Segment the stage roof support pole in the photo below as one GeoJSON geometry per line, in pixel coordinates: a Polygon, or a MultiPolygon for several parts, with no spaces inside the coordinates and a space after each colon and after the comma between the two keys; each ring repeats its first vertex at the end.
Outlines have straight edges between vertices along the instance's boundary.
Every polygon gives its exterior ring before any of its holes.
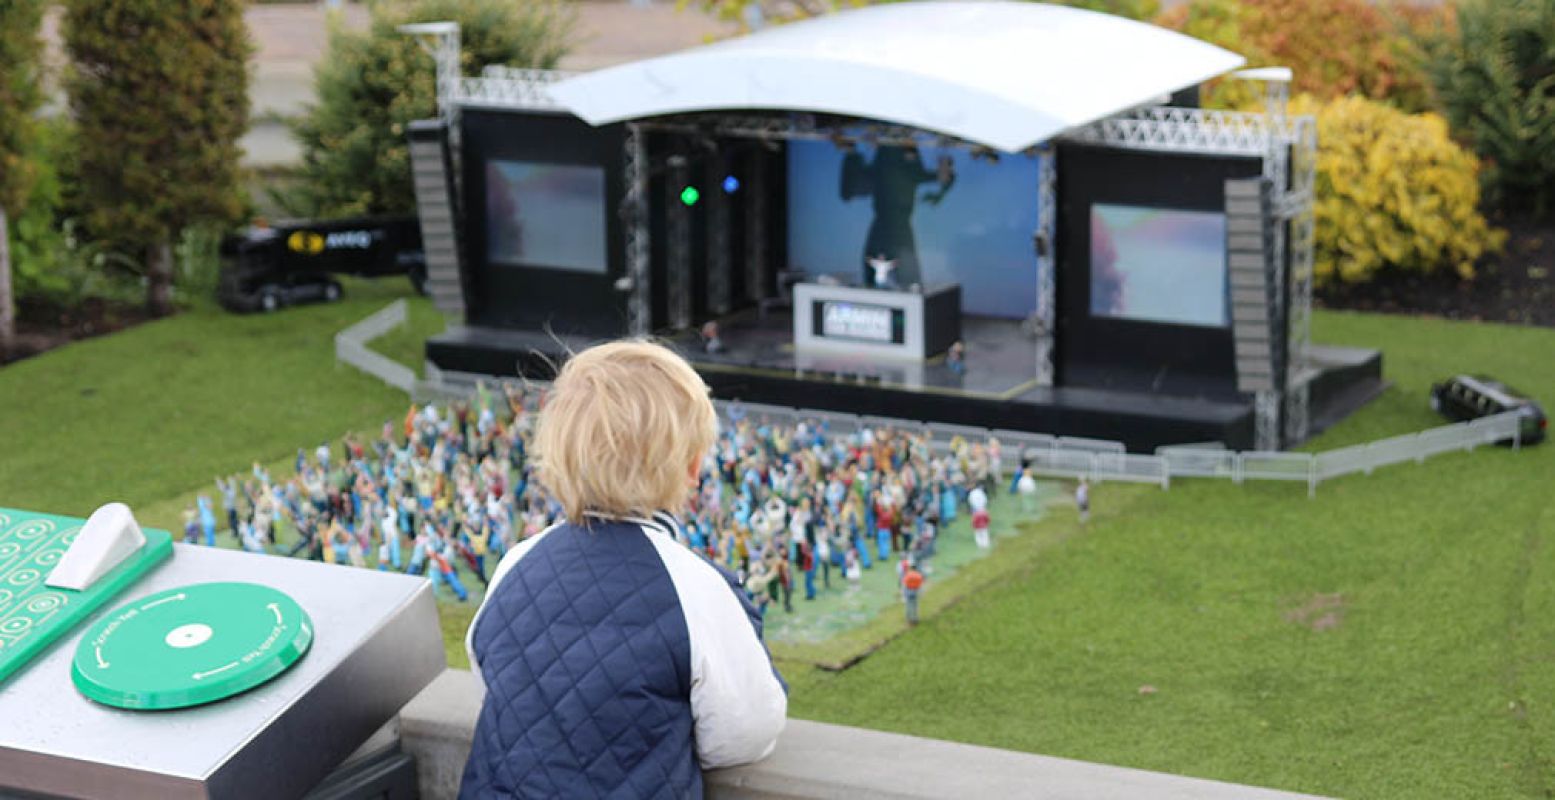
{"type": "Polygon", "coordinates": [[[436,99],[439,116],[446,123],[456,189],[461,180],[460,133],[458,96],[461,77],[461,37],[459,24],[451,21],[403,24],[396,29],[400,33],[414,37],[423,50],[434,59],[436,74],[436,99]]]}
{"type": "Polygon", "coordinates": [[[625,235],[625,274],[616,285],[628,294],[627,313],[629,334],[635,336],[647,336],[651,331],[650,294],[650,255],[648,167],[643,133],[637,125],[629,123],[626,127],[623,152],[623,167],[627,182],[627,196],[623,203],[623,227],[625,235]]]}
{"type": "Polygon", "coordinates": [[[730,272],[731,267],[729,253],[730,195],[720,181],[723,176],[730,174],[728,156],[720,151],[714,154],[712,161],[717,169],[704,171],[704,175],[707,179],[707,254],[706,287],[709,312],[715,316],[726,314],[730,308],[730,272]]]}
{"type": "Polygon", "coordinates": [[[1271,135],[1271,151],[1264,159],[1264,176],[1271,181],[1275,198],[1268,213],[1273,223],[1270,233],[1272,244],[1271,296],[1269,308],[1274,340],[1284,342],[1285,358],[1280,359],[1279,370],[1273,377],[1274,391],[1258,393],[1255,402],[1257,448],[1261,450],[1279,450],[1298,441],[1287,437],[1284,399],[1293,385],[1292,377],[1300,371],[1293,367],[1296,348],[1291,346],[1291,316],[1288,303],[1290,294],[1289,243],[1288,231],[1282,210],[1287,207],[1289,166],[1287,142],[1277,135],[1271,135]]]}
{"type": "Polygon", "coordinates": [[[1317,142],[1315,121],[1308,117],[1288,120],[1292,134],[1292,142],[1289,148],[1291,187],[1283,210],[1289,218],[1290,286],[1288,363],[1292,376],[1287,396],[1286,439],[1292,444],[1304,441],[1310,432],[1310,380],[1313,374],[1310,362],[1311,324],[1315,236],[1315,213],[1314,209],[1317,142]]]}
{"type": "Polygon", "coordinates": [[[665,182],[666,236],[665,248],[666,260],[666,293],[670,326],[678,331],[691,327],[692,300],[691,296],[690,207],[683,199],[683,189],[689,185],[689,168],[683,145],[677,144],[674,153],[668,159],[668,178],[665,182]]]}
{"type": "Polygon", "coordinates": [[[1039,386],[1054,386],[1055,376],[1053,353],[1055,344],[1057,279],[1055,250],[1056,242],[1057,175],[1056,152],[1051,144],[1043,144],[1039,150],[1038,225],[1033,244],[1037,258],[1037,293],[1035,310],[1031,321],[1031,332],[1036,338],[1036,380],[1039,386]]]}
{"type": "Polygon", "coordinates": [[[745,280],[746,298],[755,304],[766,298],[767,266],[768,253],[767,242],[767,200],[766,179],[768,168],[767,149],[763,146],[754,149],[750,157],[750,172],[745,193],[747,205],[745,219],[746,227],[745,280]]]}
{"type": "MultiPolygon", "coordinates": [[[[1273,181],[1277,217],[1281,224],[1276,226],[1277,253],[1281,254],[1276,308],[1283,313],[1282,326],[1288,354],[1279,384],[1283,391],[1283,406],[1279,412],[1270,412],[1276,420],[1282,415],[1281,444],[1290,447],[1306,439],[1310,429],[1310,381],[1312,374],[1309,361],[1313,244],[1313,211],[1316,151],[1315,125],[1309,117],[1292,118],[1288,113],[1292,70],[1278,66],[1234,72],[1234,77],[1260,84],[1270,129],[1264,161],[1264,174],[1273,181]]],[[[1273,424],[1260,417],[1260,425],[1273,424]]]]}
{"type": "Polygon", "coordinates": [[[1278,391],[1260,391],[1254,394],[1254,449],[1260,451],[1275,451],[1280,449],[1280,418],[1283,408],[1283,393],[1278,391]]]}
{"type": "Polygon", "coordinates": [[[1284,120],[1289,114],[1290,85],[1293,80],[1293,71],[1285,67],[1265,67],[1243,70],[1233,74],[1232,77],[1261,84],[1266,114],[1273,120],[1284,120]]]}

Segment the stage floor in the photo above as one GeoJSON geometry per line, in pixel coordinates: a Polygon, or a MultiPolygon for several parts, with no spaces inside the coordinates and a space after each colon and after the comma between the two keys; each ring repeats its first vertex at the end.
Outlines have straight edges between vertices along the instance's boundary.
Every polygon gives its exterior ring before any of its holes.
{"type": "Polygon", "coordinates": [[[1035,341],[1022,332],[1018,321],[964,317],[962,338],[966,351],[963,371],[953,370],[942,355],[923,363],[869,357],[810,354],[795,351],[790,312],[770,312],[764,318],[753,310],[720,320],[722,351],[708,353],[699,334],[690,331],[668,340],[700,369],[750,373],[885,386],[900,390],[1008,400],[1037,387],[1035,341]]]}
{"type": "MultiPolygon", "coordinates": [[[[708,354],[698,333],[684,332],[662,339],[690,361],[718,398],[776,405],[1121,441],[1136,453],[1169,444],[1220,442],[1236,450],[1253,448],[1252,404],[1250,398],[1170,395],[1136,390],[1036,385],[1036,346],[1017,321],[979,318],[964,319],[965,372],[957,374],[940,357],[923,363],[894,362],[889,359],[807,355],[794,352],[789,314],[775,311],[762,318],[752,310],[720,320],[723,351],[708,354]]],[[[454,382],[477,375],[520,375],[548,380],[556,363],[597,341],[545,332],[458,326],[427,341],[427,359],[437,373],[454,382]]],[[[1329,422],[1374,395],[1381,376],[1381,358],[1375,351],[1330,349],[1333,363],[1319,365],[1313,380],[1313,419],[1329,422]]]]}

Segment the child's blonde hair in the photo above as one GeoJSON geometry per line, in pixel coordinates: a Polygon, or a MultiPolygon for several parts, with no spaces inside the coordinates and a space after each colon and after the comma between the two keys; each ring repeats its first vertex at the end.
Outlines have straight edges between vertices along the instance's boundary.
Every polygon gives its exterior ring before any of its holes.
{"type": "Polygon", "coordinates": [[[609,516],[645,516],[657,510],[679,511],[691,491],[693,478],[687,469],[699,464],[717,436],[717,421],[706,384],[684,360],[663,346],[642,341],[621,341],[594,346],[572,357],[560,370],[541,413],[534,441],[540,482],[561,505],[568,520],[579,524],[589,512],[609,516]]]}

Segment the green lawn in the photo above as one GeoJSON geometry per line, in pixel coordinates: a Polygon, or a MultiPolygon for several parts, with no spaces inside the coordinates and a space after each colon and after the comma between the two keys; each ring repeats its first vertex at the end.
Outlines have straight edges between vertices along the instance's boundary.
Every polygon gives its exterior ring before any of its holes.
{"type": "MultiPolygon", "coordinates": [[[[908,631],[886,619],[863,632],[885,645],[840,674],[785,659],[795,716],[1345,797],[1548,797],[1555,790],[1555,446],[1514,451],[1488,448],[1323,484],[1312,501],[1300,485],[1179,481],[1168,491],[1142,486],[1098,486],[1092,524],[1082,532],[1062,504],[925,596],[926,623],[908,631]]],[[[333,361],[332,335],[406,292],[403,280],[349,283],[346,303],[293,309],[271,317],[235,317],[208,307],[0,369],[0,504],[79,515],[110,499],[126,500],[151,524],[176,527],[179,508],[218,473],[244,470],[255,459],[280,469],[301,446],[402,416],[405,397],[333,361]]],[[[1313,446],[1336,446],[1437,425],[1424,400],[1429,381],[1458,370],[1489,372],[1551,403],[1555,396],[1555,330],[1320,312],[1318,340],[1384,347],[1391,391],[1313,446]]],[[[380,343],[385,353],[418,364],[417,341],[441,323],[423,299],[412,299],[412,330],[380,343]]],[[[444,608],[451,651],[472,608],[444,608]]]]}
{"type": "MultiPolygon", "coordinates": [[[[1168,492],[1137,487],[1099,487],[1093,497],[1099,514],[1087,532],[1075,536],[1073,515],[1053,514],[1037,526],[1039,538],[1063,543],[1044,548],[1024,577],[973,595],[840,675],[788,665],[795,716],[1171,772],[1347,797],[1549,797],[1555,784],[1555,447],[1488,449],[1325,483],[1310,501],[1303,486],[1180,481],[1168,492]]],[[[1487,371],[1543,398],[1555,398],[1555,331],[1324,312],[1316,322],[1323,342],[1385,345],[1390,392],[1315,444],[1322,448],[1436,425],[1424,401],[1430,380],[1457,370],[1487,371]]]]}
{"type": "MultiPolygon", "coordinates": [[[[154,506],[197,486],[212,490],[213,476],[247,469],[251,462],[288,462],[297,448],[356,429],[374,429],[386,419],[401,419],[407,404],[405,396],[356,371],[334,363],[333,335],[410,290],[404,279],[348,282],[345,302],[287,309],[274,315],[232,315],[210,305],[115,335],[85,341],[0,369],[0,441],[5,443],[0,465],[0,504],[82,516],[108,500],[122,500],[137,508],[154,506]]],[[[178,524],[176,514],[150,517],[147,522],[162,526],[178,524]]]]}
{"type": "MultiPolygon", "coordinates": [[[[894,558],[882,564],[877,558],[871,570],[863,570],[859,587],[852,588],[834,571],[831,590],[824,590],[821,576],[816,576],[817,596],[813,602],[803,600],[803,573],[795,575],[792,615],[776,603],[767,607],[764,637],[773,656],[799,670],[815,665],[828,670],[842,669],[882,647],[907,629],[894,558]]],[[[990,502],[992,548],[984,552],[975,547],[968,514],[961,514],[941,531],[920,600],[920,615],[931,615],[988,586],[1008,578],[1031,563],[1036,551],[1053,542],[1039,532],[1036,522],[1048,508],[1068,498],[1055,490],[1056,484],[1043,482],[1038,504],[1027,510],[1018,499],[997,491],[990,502]]]]}

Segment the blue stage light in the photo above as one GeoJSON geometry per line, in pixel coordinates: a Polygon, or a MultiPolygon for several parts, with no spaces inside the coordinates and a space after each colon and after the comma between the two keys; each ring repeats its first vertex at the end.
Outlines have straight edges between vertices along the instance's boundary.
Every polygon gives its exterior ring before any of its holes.
{"type": "Polygon", "coordinates": [[[726,194],[734,194],[740,189],[740,181],[734,175],[727,175],[723,181],[722,187],[726,194]]]}

